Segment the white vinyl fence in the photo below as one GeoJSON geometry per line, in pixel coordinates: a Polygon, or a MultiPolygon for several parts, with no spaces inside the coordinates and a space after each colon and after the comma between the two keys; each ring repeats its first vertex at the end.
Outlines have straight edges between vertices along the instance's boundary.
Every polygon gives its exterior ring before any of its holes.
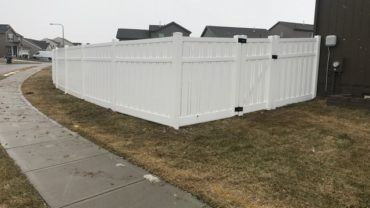
{"type": "Polygon", "coordinates": [[[181,33],[175,33],[174,37],[105,43],[57,49],[53,51],[53,81],[57,88],[63,90],[67,93],[112,110],[176,128],[183,126],[225,118],[265,109],[270,110],[285,105],[309,100],[316,97],[316,91],[320,43],[320,35],[314,38],[292,39],[281,39],[277,36],[272,36],[267,39],[247,39],[241,35],[234,38],[197,38],[183,37],[181,33]]]}

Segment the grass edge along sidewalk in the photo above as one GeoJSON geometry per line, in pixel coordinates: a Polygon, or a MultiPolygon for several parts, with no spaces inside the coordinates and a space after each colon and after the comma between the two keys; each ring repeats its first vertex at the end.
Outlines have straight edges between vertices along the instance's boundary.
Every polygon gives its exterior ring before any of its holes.
{"type": "Polygon", "coordinates": [[[23,86],[23,92],[29,101],[45,114],[70,129],[159,176],[163,179],[199,197],[214,207],[370,207],[370,200],[370,154],[370,112],[366,111],[346,109],[327,106],[322,99],[290,106],[271,111],[261,111],[234,118],[186,127],[177,131],[171,128],[111,111],[66,94],[52,86],[50,69],[39,72],[26,81],[23,86]]]}
{"type": "Polygon", "coordinates": [[[0,144],[0,208],[26,208],[24,207],[32,208],[38,208],[47,207],[39,194],[36,190],[30,183],[26,177],[15,163],[9,156],[6,152],[4,148],[0,144]]]}

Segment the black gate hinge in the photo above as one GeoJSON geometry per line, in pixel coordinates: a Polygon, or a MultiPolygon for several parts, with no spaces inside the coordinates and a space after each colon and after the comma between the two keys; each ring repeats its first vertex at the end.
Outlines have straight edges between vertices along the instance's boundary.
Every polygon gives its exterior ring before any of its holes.
{"type": "Polygon", "coordinates": [[[238,38],[238,43],[245,44],[247,43],[247,39],[245,38],[238,38]]]}
{"type": "Polygon", "coordinates": [[[278,59],[278,55],[272,55],[272,59],[276,59],[274,60],[278,59]]]}
{"type": "Polygon", "coordinates": [[[235,112],[243,112],[243,107],[236,107],[235,110],[235,112]]]}

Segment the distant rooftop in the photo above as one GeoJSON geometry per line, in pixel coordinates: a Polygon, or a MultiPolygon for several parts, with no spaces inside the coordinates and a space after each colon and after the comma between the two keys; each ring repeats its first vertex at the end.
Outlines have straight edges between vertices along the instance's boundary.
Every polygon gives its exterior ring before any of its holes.
{"type": "Polygon", "coordinates": [[[255,28],[249,28],[235,27],[215,26],[206,26],[201,36],[203,37],[205,35],[206,31],[207,30],[211,30],[216,37],[220,37],[229,38],[233,37],[236,35],[246,35],[250,38],[264,38],[268,37],[268,33],[269,34],[267,29],[255,28]]]}
{"type": "Polygon", "coordinates": [[[301,31],[312,32],[314,31],[314,25],[309,24],[299,23],[289,22],[279,21],[279,22],[275,24],[275,25],[270,28],[270,30],[272,29],[279,24],[281,24],[287,27],[297,31],[301,31]]]}

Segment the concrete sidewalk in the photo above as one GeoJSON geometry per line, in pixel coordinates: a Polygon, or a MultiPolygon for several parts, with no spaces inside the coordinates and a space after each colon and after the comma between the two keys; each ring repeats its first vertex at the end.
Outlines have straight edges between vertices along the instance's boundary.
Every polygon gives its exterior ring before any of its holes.
{"type": "Polygon", "coordinates": [[[46,65],[39,65],[34,68],[14,75],[0,81],[0,143],[20,167],[50,207],[89,208],[127,208],[132,207],[139,208],[143,207],[163,208],[182,207],[186,208],[197,207],[206,207],[206,205],[194,198],[189,194],[164,182],[151,182],[146,179],[149,173],[144,170],[129,163],[125,160],[112,154],[51,120],[39,112],[26,101],[22,95],[20,87],[24,80],[44,67],[46,65]]]}

